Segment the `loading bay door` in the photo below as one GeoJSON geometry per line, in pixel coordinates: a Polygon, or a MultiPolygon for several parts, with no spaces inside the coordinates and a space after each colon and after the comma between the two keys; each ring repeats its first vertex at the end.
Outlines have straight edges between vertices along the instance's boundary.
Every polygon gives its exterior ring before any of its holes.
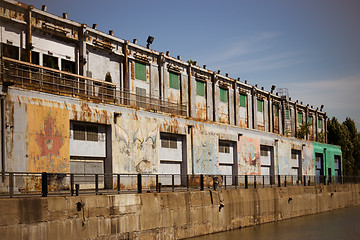
{"type": "Polygon", "coordinates": [[[273,151],[273,147],[271,146],[267,146],[261,145],[260,148],[260,157],[261,171],[261,175],[264,175],[265,177],[264,181],[266,183],[264,184],[269,184],[271,180],[273,182],[270,176],[273,176],[274,174],[274,170],[273,151]],[[267,177],[265,176],[269,176],[269,177],[267,177]]]}
{"type": "Polygon", "coordinates": [[[226,184],[232,185],[233,181],[232,176],[234,176],[238,174],[234,171],[236,171],[235,154],[236,151],[234,142],[226,141],[219,140],[219,171],[221,175],[225,175],[226,179],[226,184]]]}
{"type": "Polygon", "coordinates": [[[298,180],[301,180],[302,171],[301,156],[301,151],[292,149],[291,152],[291,175],[298,176],[298,180]]]}
{"type": "Polygon", "coordinates": [[[324,175],[323,158],[323,154],[317,153],[315,155],[316,171],[316,176],[322,176],[324,175]]]}

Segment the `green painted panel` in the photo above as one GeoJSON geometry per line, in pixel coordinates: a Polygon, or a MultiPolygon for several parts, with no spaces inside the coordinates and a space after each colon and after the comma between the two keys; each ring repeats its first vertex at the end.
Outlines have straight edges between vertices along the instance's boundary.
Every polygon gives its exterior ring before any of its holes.
{"type": "MultiPolygon", "coordinates": [[[[324,173],[327,177],[329,174],[329,168],[333,177],[335,174],[335,164],[334,166],[335,160],[335,156],[340,156],[340,161],[341,171],[342,173],[342,152],[340,146],[328,144],[321,143],[317,142],[313,142],[314,153],[314,157],[317,153],[323,154],[323,159],[324,173]]],[[[314,164],[316,164],[315,161],[314,164]]]]}
{"type": "Polygon", "coordinates": [[[303,120],[302,122],[302,118],[303,114],[302,113],[298,113],[298,123],[301,124],[302,124],[303,120]]]}
{"type": "Polygon", "coordinates": [[[275,116],[278,117],[279,115],[279,107],[280,106],[276,105],[274,107],[275,112],[275,116]]]}
{"type": "Polygon", "coordinates": [[[142,63],[136,62],[135,63],[135,78],[139,80],[146,81],[146,65],[142,63]]]}
{"type": "Polygon", "coordinates": [[[228,98],[227,97],[227,93],[228,93],[227,89],[220,88],[220,101],[226,103],[227,103],[228,98]]]}
{"type": "Polygon", "coordinates": [[[309,116],[308,120],[308,124],[309,122],[312,126],[313,121],[313,117],[311,116],[309,116]]]}
{"type": "Polygon", "coordinates": [[[170,72],[169,73],[169,87],[175,89],[179,90],[179,74],[174,73],[170,72]]]}
{"type": "Polygon", "coordinates": [[[240,107],[246,107],[246,95],[242,94],[240,94],[240,107]]]}
{"type": "Polygon", "coordinates": [[[263,101],[258,99],[257,102],[257,111],[259,112],[263,112],[263,101]]]}
{"type": "Polygon", "coordinates": [[[288,109],[286,109],[285,114],[285,118],[288,120],[290,120],[290,110],[288,109]]]}
{"type": "Polygon", "coordinates": [[[196,94],[199,96],[205,96],[205,82],[200,81],[196,81],[196,94]]]}
{"type": "Polygon", "coordinates": [[[322,128],[322,120],[320,119],[318,119],[318,128],[322,128]]]}

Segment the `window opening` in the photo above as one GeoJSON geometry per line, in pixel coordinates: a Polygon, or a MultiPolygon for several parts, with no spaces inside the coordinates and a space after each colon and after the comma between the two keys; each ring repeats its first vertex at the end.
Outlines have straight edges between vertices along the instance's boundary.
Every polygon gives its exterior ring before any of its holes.
{"type": "Polygon", "coordinates": [[[139,80],[146,81],[146,65],[142,63],[136,62],[135,63],[135,78],[139,80]]]}
{"type": "Polygon", "coordinates": [[[179,74],[174,73],[170,72],[169,73],[169,87],[175,89],[179,90],[179,74]]]}
{"type": "Polygon", "coordinates": [[[228,95],[228,90],[224,88],[220,88],[220,101],[226,103],[227,103],[228,97],[227,99],[228,95]]]}
{"type": "Polygon", "coordinates": [[[197,79],[196,84],[196,93],[198,96],[202,96],[205,97],[205,82],[202,81],[198,81],[197,79]]]}

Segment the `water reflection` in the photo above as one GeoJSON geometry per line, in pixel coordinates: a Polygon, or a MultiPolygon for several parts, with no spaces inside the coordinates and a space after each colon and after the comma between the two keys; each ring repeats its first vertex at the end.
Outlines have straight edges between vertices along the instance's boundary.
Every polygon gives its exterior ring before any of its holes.
{"type": "Polygon", "coordinates": [[[318,214],[290,219],[282,221],[259,225],[221,233],[198,237],[195,239],[204,240],[242,239],[255,239],[278,240],[310,240],[314,239],[339,240],[339,239],[354,240],[360,239],[360,206],[344,209],[336,210],[318,214]]]}

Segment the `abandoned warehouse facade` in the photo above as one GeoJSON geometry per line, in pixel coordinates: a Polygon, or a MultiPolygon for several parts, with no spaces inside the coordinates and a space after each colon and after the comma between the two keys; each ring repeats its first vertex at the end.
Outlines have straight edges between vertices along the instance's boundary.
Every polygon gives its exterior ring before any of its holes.
{"type": "Polygon", "coordinates": [[[66,13],[61,17],[48,13],[44,5],[42,10],[12,0],[2,0],[0,4],[1,58],[1,150],[2,156],[1,167],[3,172],[105,173],[203,174],[230,175],[342,175],[340,147],[326,144],[326,113],[320,109],[292,100],[284,89],[277,92],[264,89],[208,69],[182,60],[180,56],[172,57],[169,52],[165,54],[137,44],[136,39],[132,42],[115,37],[111,31],[107,34],[96,29],[96,25],[91,27],[69,20],[66,13]],[[308,126],[309,131],[301,135],[301,126],[308,126]]]}

